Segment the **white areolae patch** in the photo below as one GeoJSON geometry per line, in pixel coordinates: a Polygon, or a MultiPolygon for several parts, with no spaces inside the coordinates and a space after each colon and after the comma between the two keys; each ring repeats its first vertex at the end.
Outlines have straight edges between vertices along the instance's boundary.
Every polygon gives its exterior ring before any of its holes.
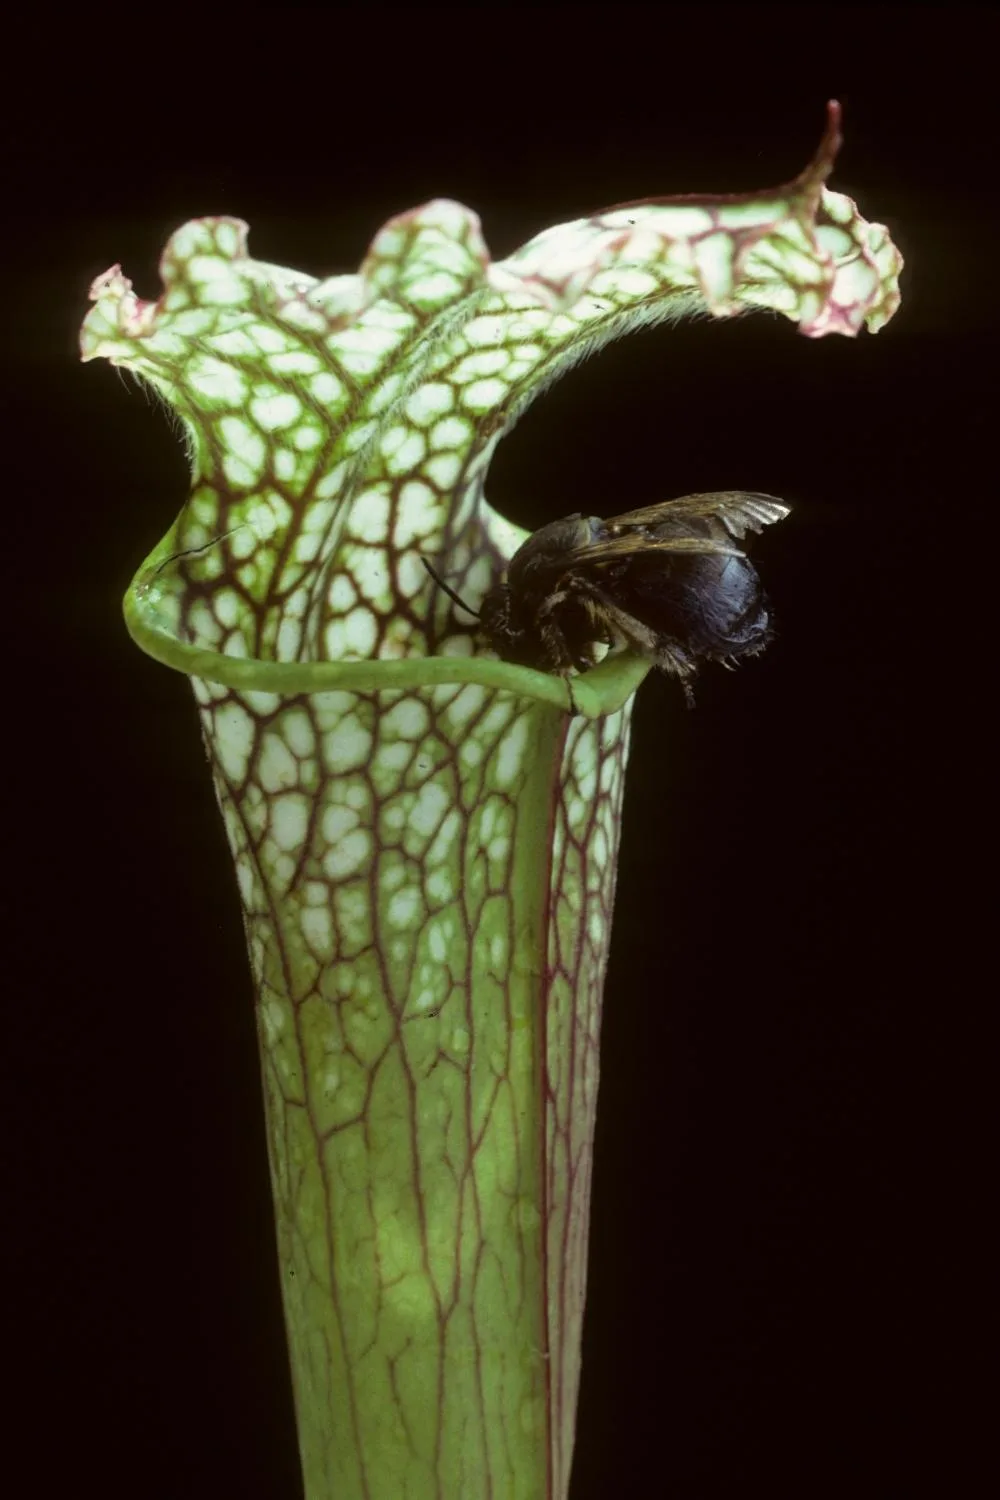
{"type": "Polygon", "coordinates": [[[224,471],[230,483],[241,488],[248,488],[258,483],[261,477],[267,450],[263,438],[242,417],[226,416],[219,420],[224,471]]]}
{"type": "Polygon", "coordinates": [[[331,879],[340,880],[359,872],[369,859],[371,852],[371,839],[369,833],[362,829],[356,829],[341,839],[327,850],[322,861],[324,871],[331,879]]]}
{"type": "Polygon", "coordinates": [[[426,450],[426,440],[423,434],[401,425],[390,429],[385,435],[381,445],[381,450],[385,465],[390,474],[401,475],[412,471],[424,458],[426,450]]]}
{"type": "Polygon", "coordinates": [[[245,779],[255,735],[255,724],[252,718],[241,705],[235,702],[229,702],[214,709],[213,747],[221,762],[227,778],[238,785],[245,779]]]}
{"type": "Polygon", "coordinates": [[[446,789],[437,781],[428,781],[420,790],[410,811],[408,822],[413,829],[426,838],[430,838],[439,826],[449,804],[449,799],[446,789]]]}
{"type": "Polygon", "coordinates": [[[371,656],[377,640],[377,623],[374,615],[370,609],[359,605],[348,614],[344,622],[345,632],[345,647],[346,653],[365,659],[371,656]]]}
{"type": "Polygon", "coordinates": [[[270,828],[271,836],[278,848],[285,852],[297,851],[302,848],[308,829],[309,805],[307,797],[297,793],[285,793],[274,798],[270,804],[270,828]]]}
{"type": "Polygon", "coordinates": [[[272,795],[296,786],[300,777],[297,762],[283,739],[277,734],[269,733],[264,736],[259,763],[258,779],[263,792],[272,795]]]}
{"type": "Polygon", "coordinates": [[[450,416],[440,421],[431,429],[430,440],[433,447],[437,449],[461,448],[468,440],[471,434],[471,425],[468,419],[457,416],[450,416]]]}
{"type": "Polygon", "coordinates": [[[390,926],[401,929],[408,929],[414,926],[421,917],[423,909],[419,891],[412,887],[407,887],[394,894],[388,903],[386,914],[390,926]]]}
{"type": "Polygon", "coordinates": [[[382,734],[413,740],[421,738],[427,731],[430,721],[430,716],[427,708],[418,698],[408,696],[403,698],[383,715],[381,723],[382,734]]]}
{"type": "Polygon", "coordinates": [[[367,765],[372,749],[372,733],[355,715],[348,713],[335,728],[324,735],[323,740],[325,763],[331,774],[338,775],[367,765]]]}
{"type": "Polygon", "coordinates": [[[524,767],[527,738],[527,718],[521,715],[514,722],[501,741],[496,756],[496,779],[501,787],[509,787],[517,775],[521,773],[524,767]]]}
{"type": "Polygon", "coordinates": [[[509,387],[507,382],[498,378],[488,378],[475,381],[466,387],[462,396],[463,406],[480,414],[498,408],[509,393],[509,387]]]}
{"type": "Polygon", "coordinates": [[[302,409],[299,399],[290,392],[273,391],[265,395],[258,395],[250,402],[250,413],[256,423],[263,429],[269,432],[293,425],[300,417],[302,409]]]}
{"type": "Polygon", "coordinates": [[[379,490],[372,488],[361,493],[351,507],[350,520],[351,533],[359,540],[375,544],[384,542],[388,533],[389,513],[390,509],[388,496],[379,490]]]}
{"type": "Polygon", "coordinates": [[[394,545],[401,549],[409,547],[416,540],[433,528],[436,520],[437,497],[432,489],[422,481],[412,480],[402,485],[393,536],[394,545]]]}
{"type": "Polygon", "coordinates": [[[455,402],[455,392],[449,384],[442,382],[428,382],[420,387],[406,401],[404,410],[409,421],[419,427],[424,427],[451,410],[455,402]]]}

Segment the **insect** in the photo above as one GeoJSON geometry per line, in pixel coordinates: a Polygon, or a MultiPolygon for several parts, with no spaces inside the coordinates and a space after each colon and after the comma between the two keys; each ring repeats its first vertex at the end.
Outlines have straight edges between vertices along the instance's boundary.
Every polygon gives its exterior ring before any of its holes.
{"type": "MultiPolygon", "coordinates": [[[[702,660],[716,660],[732,668],[741,657],[758,655],[772,638],[770,607],[744,545],[747,535],[787,516],[789,506],[766,494],[727,491],[687,496],[606,519],[575,514],[543,526],[519,547],[502,577],[485,595],[478,616],[481,630],[497,654],[505,661],[567,676],[595,665],[598,645],[630,647],[679,680],[689,703],[693,701],[692,684],[702,660]]],[[[428,570],[450,597],[470,614],[476,615],[428,566],[428,570]]]]}

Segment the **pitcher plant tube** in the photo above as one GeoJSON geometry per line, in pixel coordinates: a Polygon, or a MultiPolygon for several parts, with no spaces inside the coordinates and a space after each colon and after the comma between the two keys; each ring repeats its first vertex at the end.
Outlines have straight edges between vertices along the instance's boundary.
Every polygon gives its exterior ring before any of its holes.
{"type": "Polygon", "coordinates": [[[322,280],[248,257],[246,224],[229,216],[193,220],[172,235],[162,255],[160,298],[141,301],[117,265],[95,280],[81,338],[83,359],[102,357],[137,373],[177,415],[186,438],[193,486],[179,517],[137,572],[124,604],[127,627],[143,651],[190,676],[237,875],[255,987],[278,1250],[306,1499],[565,1500],[569,1486],[580,1363],[602,988],[608,946],[632,696],[650,663],[620,651],[570,682],[560,676],[499,660],[421,565],[428,557],[475,609],[527,535],[489,507],[483,485],[493,450],[533,399],[577,361],[627,331],[697,313],[724,319],[758,307],[786,314],[807,337],[880,329],[897,309],[900,257],[887,232],[825,186],[841,139],[834,103],[817,157],[792,183],[768,192],[647,199],[544,230],[503,261],[491,262],[474,212],[438,199],[385,223],[355,273],[322,280]]]}

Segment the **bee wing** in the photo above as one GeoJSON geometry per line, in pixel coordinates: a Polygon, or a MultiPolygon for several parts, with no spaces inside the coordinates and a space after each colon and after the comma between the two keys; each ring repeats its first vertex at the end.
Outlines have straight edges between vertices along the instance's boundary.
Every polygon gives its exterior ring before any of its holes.
{"type": "MultiPolygon", "coordinates": [[[[748,531],[758,532],[764,527],[789,515],[790,507],[778,498],[758,492],[726,491],[692,495],[640,509],[607,520],[605,525],[612,533],[618,528],[648,528],[674,519],[691,518],[714,518],[720,521],[732,537],[742,539],[748,531]]],[[[670,550],[725,550],[720,548],[681,548],[675,544],[670,550]]]]}
{"type": "Polygon", "coordinates": [[[566,571],[579,564],[611,561],[617,558],[634,557],[640,553],[645,556],[657,552],[676,554],[685,553],[745,556],[744,550],[735,543],[703,537],[674,537],[658,538],[637,527],[619,536],[613,536],[573,550],[571,557],[561,562],[561,570],[566,571]]]}

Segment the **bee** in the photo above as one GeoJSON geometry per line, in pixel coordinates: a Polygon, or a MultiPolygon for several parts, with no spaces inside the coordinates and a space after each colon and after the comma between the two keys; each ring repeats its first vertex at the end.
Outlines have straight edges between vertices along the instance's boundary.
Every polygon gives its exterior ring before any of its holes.
{"type": "Polygon", "coordinates": [[[596,665],[599,647],[628,647],[680,682],[689,705],[693,700],[692,685],[702,661],[717,661],[729,667],[764,650],[773,635],[770,606],[744,544],[748,534],[787,516],[790,507],[768,494],[727,491],[687,496],[607,519],[574,514],[541,527],[521,545],[498,582],[487,591],[477,616],[425,563],[433,578],[462,609],[475,616],[490,647],[505,661],[568,677],[596,665]]]}

